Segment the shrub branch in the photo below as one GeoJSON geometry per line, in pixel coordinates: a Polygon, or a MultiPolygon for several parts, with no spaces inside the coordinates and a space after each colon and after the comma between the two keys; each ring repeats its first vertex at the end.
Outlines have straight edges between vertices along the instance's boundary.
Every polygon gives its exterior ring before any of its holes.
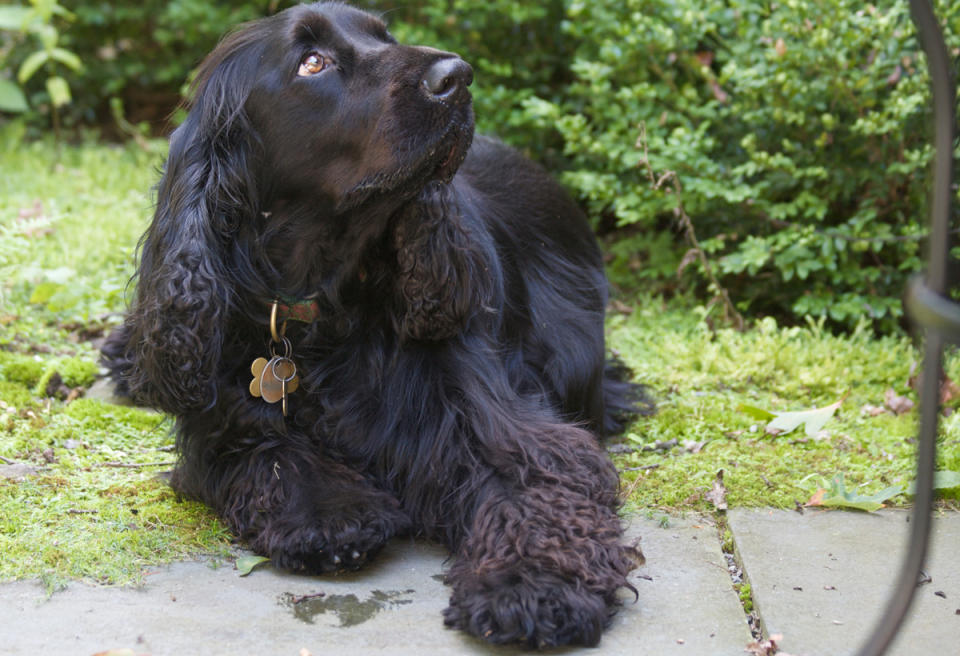
{"type": "MultiPolygon", "coordinates": [[[[638,165],[645,167],[652,188],[656,190],[664,190],[667,185],[671,186],[676,199],[676,205],[672,211],[683,228],[685,237],[690,247],[682,259],[677,272],[678,277],[691,262],[698,261],[714,295],[708,304],[708,308],[717,303],[721,305],[724,321],[732,325],[737,331],[743,331],[745,326],[743,318],[733,304],[725,287],[719,282],[707,257],[697,238],[692,220],[685,210],[683,202],[683,190],[679,177],[675,171],[667,170],[657,177],[649,161],[648,143],[645,123],[639,123],[640,133],[635,146],[643,151],[643,158],[638,165]]],[[[666,192],[671,192],[667,187],[666,192]]]]}

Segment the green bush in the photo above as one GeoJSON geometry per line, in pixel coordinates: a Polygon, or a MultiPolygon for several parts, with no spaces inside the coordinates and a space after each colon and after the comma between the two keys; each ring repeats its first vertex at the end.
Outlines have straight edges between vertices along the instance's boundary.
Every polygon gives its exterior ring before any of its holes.
{"type": "MultiPolygon", "coordinates": [[[[683,185],[682,202],[731,296],[749,311],[790,317],[823,316],[850,328],[864,315],[883,328],[891,328],[902,313],[899,298],[907,275],[920,268],[929,188],[929,81],[905,2],[862,3],[851,0],[789,0],[780,4],[742,0],[626,0],[595,2],[570,1],[564,30],[577,44],[572,67],[577,79],[559,94],[526,100],[526,114],[535,126],[560,131],[570,164],[562,179],[589,205],[592,216],[618,227],[614,269],[622,280],[638,276],[670,278],[686,248],[672,220],[675,195],[652,189],[637,141],[640,123],[646,126],[650,163],[656,172],[675,171],[683,185]]],[[[954,57],[960,52],[960,5],[943,0],[936,3],[954,57]]]]}
{"type": "Polygon", "coordinates": [[[108,121],[110,117],[108,98],[120,98],[133,121],[149,121],[161,129],[175,105],[190,72],[230,26],[262,15],[269,9],[264,2],[214,3],[194,0],[101,1],[79,3],[73,10],[77,18],[65,36],[71,47],[84,60],[87,71],[81,85],[75,92],[76,103],[82,113],[74,116],[75,121],[89,123],[108,121]]]}
{"type": "MultiPolygon", "coordinates": [[[[119,99],[130,120],[151,122],[155,130],[169,128],[165,121],[179,100],[191,71],[229,28],[239,23],[281,10],[296,3],[290,0],[262,2],[214,3],[186,0],[133,2],[122,0],[114,2],[86,2],[72,8],[74,19],[63,24],[63,42],[84,61],[84,74],[73,82],[75,104],[67,121],[76,124],[108,124],[113,121],[109,99],[119,99]]],[[[500,0],[490,2],[421,0],[394,8],[392,2],[359,1],[352,4],[384,15],[401,42],[430,44],[457,52],[470,59],[478,74],[478,112],[483,126],[509,129],[511,114],[519,114],[519,101],[539,93],[544,95],[563,83],[572,50],[563,43],[569,40],[562,31],[564,5],[558,0],[533,5],[500,0]]],[[[46,100],[42,84],[31,85],[33,105],[41,108],[46,100]]],[[[13,68],[27,54],[14,52],[5,63],[13,68]]]]}

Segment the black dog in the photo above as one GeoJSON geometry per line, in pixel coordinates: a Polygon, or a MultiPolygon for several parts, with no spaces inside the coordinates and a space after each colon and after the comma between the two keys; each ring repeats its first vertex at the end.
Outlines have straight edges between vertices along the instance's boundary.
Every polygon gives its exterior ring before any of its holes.
{"type": "Polygon", "coordinates": [[[201,66],[187,119],[172,137],[154,218],[141,245],[136,294],[124,324],[110,336],[103,353],[122,392],[175,415],[179,461],[171,481],[177,491],[210,504],[239,536],[281,568],[318,573],[359,567],[396,534],[411,532],[444,542],[455,555],[447,576],[453,592],[445,623],[494,642],[520,641],[533,646],[598,642],[640,553],[620,543],[617,473],[597,441],[600,432],[615,430],[641,397],[605,356],[603,327],[606,287],[600,253],[583,215],[559,186],[540,169],[498,142],[473,136],[470,66],[455,55],[428,48],[398,45],[378,18],[337,3],[299,6],[242,27],[223,41],[201,66]]]}

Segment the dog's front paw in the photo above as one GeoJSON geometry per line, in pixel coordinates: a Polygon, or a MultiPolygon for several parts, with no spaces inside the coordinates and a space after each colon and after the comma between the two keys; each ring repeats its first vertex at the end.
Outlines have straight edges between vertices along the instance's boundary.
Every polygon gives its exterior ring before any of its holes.
{"type": "Polygon", "coordinates": [[[358,569],[375,556],[390,538],[409,528],[409,520],[401,511],[393,509],[370,510],[350,515],[348,508],[340,516],[328,517],[301,522],[290,522],[290,518],[268,525],[253,544],[255,550],[270,557],[275,567],[291,571],[316,574],[358,569]]]}
{"type": "Polygon", "coordinates": [[[454,587],[449,606],[444,612],[445,625],[459,629],[492,643],[521,643],[529,647],[542,648],[564,645],[596,646],[613,613],[613,609],[600,594],[586,590],[585,586],[551,576],[542,575],[528,578],[522,575],[517,575],[499,585],[474,579],[469,581],[451,581],[454,587]]]}

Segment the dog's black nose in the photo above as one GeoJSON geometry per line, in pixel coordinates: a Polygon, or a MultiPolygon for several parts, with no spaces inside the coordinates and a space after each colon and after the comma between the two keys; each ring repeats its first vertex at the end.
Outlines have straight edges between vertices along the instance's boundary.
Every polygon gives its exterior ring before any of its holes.
{"type": "Polygon", "coordinates": [[[435,61],[425,72],[422,83],[428,94],[433,98],[439,100],[445,100],[453,97],[472,83],[473,79],[473,71],[470,65],[458,57],[447,57],[435,61]]]}

